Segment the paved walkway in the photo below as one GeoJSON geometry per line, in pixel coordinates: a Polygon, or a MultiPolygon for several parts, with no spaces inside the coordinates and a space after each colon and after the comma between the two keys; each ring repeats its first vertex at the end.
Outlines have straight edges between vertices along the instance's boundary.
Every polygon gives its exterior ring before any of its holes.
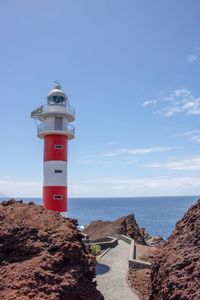
{"type": "Polygon", "coordinates": [[[101,291],[105,298],[105,300],[139,300],[138,296],[128,287],[127,281],[128,267],[128,263],[129,249],[130,245],[120,240],[119,241],[117,246],[109,251],[102,258],[98,263],[96,269],[97,275],[96,280],[97,278],[97,288],[101,291]]]}

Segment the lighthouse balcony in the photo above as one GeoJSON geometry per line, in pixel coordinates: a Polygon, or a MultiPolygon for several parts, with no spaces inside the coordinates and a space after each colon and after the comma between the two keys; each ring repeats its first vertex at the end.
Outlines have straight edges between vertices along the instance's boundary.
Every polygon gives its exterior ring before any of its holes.
{"type": "Polygon", "coordinates": [[[75,109],[71,106],[69,104],[65,106],[66,105],[55,104],[52,104],[48,105],[44,105],[35,110],[31,113],[31,117],[35,119],[42,120],[40,121],[44,120],[44,118],[48,116],[55,115],[63,117],[66,117],[68,120],[68,122],[73,122],[75,119],[75,109]]]}
{"type": "Polygon", "coordinates": [[[42,123],[38,125],[38,134],[37,134],[39,138],[44,138],[45,135],[52,134],[56,134],[63,135],[67,136],[69,140],[74,138],[75,134],[75,131],[74,126],[70,125],[72,124],[64,123],[60,124],[60,126],[54,122],[45,122],[47,123],[42,123]]]}

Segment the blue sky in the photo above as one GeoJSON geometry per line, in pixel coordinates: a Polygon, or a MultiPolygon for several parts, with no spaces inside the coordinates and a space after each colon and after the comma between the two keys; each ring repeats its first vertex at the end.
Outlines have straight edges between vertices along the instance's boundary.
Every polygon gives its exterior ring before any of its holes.
{"type": "Polygon", "coordinates": [[[26,197],[40,197],[42,182],[43,142],[37,138],[33,120],[29,118],[32,110],[45,103],[47,94],[56,79],[60,80],[63,88],[69,97],[70,104],[76,108],[76,139],[69,143],[69,160],[68,171],[69,193],[70,197],[185,195],[200,194],[200,94],[199,76],[200,64],[200,24],[199,17],[200,5],[199,1],[163,1],[159,0],[149,1],[89,0],[81,1],[53,0],[7,1],[0,2],[0,35],[1,39],[0,56],[1,108],[0,193],[11,196],[26,197]]]}

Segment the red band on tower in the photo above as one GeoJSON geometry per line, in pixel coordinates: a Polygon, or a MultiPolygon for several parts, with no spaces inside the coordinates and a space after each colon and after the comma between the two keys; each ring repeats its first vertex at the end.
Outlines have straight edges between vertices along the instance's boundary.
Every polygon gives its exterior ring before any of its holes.
{"type": "Polygon", "coordinates": [[[44,161],[56,160],[60,160],[67,161],[67,144],[68,140],[67,136],[61,135],[51,134],[44,136],[44,161]]]}
{"type": "Polygon", "coordinates": [[[51,210],[56,211],[63,212],[67,211],[67,187],[61,186],[44,186],[43,189],[43,207],[48,209],[51,210]]]}

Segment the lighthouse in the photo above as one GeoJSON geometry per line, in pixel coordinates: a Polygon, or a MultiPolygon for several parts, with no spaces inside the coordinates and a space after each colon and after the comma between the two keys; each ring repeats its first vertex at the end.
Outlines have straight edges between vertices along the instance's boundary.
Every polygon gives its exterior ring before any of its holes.
{"type": "Polygon", "coordinates": [[[56,81],[53,89],[49,93],[47,97],[47,104],[43,105],[36,109],[30,114],[32,118],[37,121],[37,136],[44,140],[44,150],[43,173],[43,207],[47,208],[47,209],[59,212],[67,212],[67,196],[68,192],[67,183],[67,179],[68,141],[74,138],[74,128],[70,123],[75,120],[75,109],[69,105],[69,101],[67,96],[62,89],[60,83],[56,81]]]}

